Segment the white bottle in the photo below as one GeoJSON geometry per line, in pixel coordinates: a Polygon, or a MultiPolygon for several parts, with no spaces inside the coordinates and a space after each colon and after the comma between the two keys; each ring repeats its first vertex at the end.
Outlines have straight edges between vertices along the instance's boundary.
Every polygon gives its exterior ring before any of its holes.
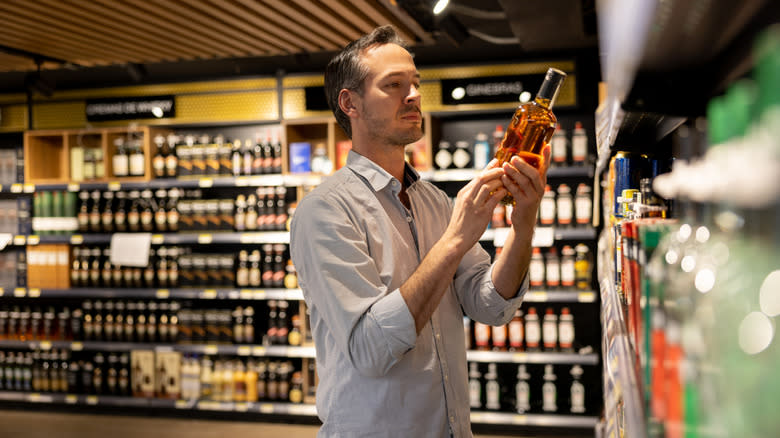
{"type": "Polygon", "coordinates": [[[569,226],[572,224],[574,212],[574,204],[571,189],[567,184],[560,184],[557,189],[556,213],[558,225],[564,227],[569,226]]]}
{"type": "Polygon", "coordinates": [[[434,161],[438,169],[444,170],[449,168],[451,165],[453,160],[452,153],[450,150],[450,143],[446,141],[441,141],[439,144],[439,149],[434,158],[434,161]]]}
{"type": "Polygon", "coordinates": [[[542,326],[542,335],[544,348],[548,351],[553,351],[557,348],[558,340],[558,319],[552,308],[548,307],[544,316],[542,326]]]}
{"type": "Polygon", "coordinates": [[[214,376],[212,372],[212,362],[208,357],[204,357],[201,363],[200,376],[200,399],[207,400],[213,399],[214,382],[214,376]]]}
{"type": "Polygon", "coordinates": [[[200,363],[196,358],[192,358],[191,362],[192,378],[192,384],[190,396],[191,399],[198,399],[200,395],[201,391],[201,382],[200,378],[201,374],[201,367],[200,363]]]}
{"type": "Polygon", "coordinates": [[[485,168],[491,159],[491,153],[490,155],[491,148],[488,142],[488,135],[480,131],[475,138],[473,160],[473,167],[477,170],[481,170],[485,168]]]}
{"type": "Polygon", "coordinates": [[[539,349],[541,338],[541,330],[539,318],[535,307],[529,307],[528,311],[525,318],[525,334],[526,348],[530,351],[534,351],[539,349]]]}
{"type": "Polygon", "coordinates": [[[554,224],[556,213],[556,208],[555,193],[548,184],[546,185],[544,194],[539,206],[539,217],[541,225],[549,226],[554,224]]]}
{"type": "Polygon", "coordinates": [[[551,158],[553,166],[566,166],[568,158],[568,140],[566,136],[566,131],[558,126],[551,139],[551,158]]]}
{"type": "Polygon", "coordinates": [[[573,378],[573,381],[570,390],[570,396],[571,402],[570,411],[573,413],[585,413],[585,387],[579,380],[583,374],[583,370],[578,364],[572,367],[570,372],[573,378]]]}
{"type": "Polygon", "coordinates": [[[557,412],[557,397],[555,381],[556,377],[553,371],[553,365],[549,364],[545,366],[545,373],[543,377],[545,382],[542,387],[543,397],[543,410],[546,412],[557,412]]]}
{"type": "Polygon", "coordinates": [[[545,262],[546,274],[546,284],[547,288],[553,289],[560,286],[560,261],[555,247],[551,247],[548,251],[545,262]]]}
{"type": "Polygon", "coordinates": [[[577,121],[572,135],[572,160],[574,165],[583,165],[587,162],[588,148],[588,140],[586,132],[581,122],[577,121]]]}
{"type": "Polygon", "coordinates": [[[485,376],[486,382],[486,408],[492,410],[500,410],[500,387],[498,382],[497,367],[495,363],[490,363],[488,366],[488,372],[485,376]]]}
{"type": "Polygon", "coordinates": [[[540,288],[544,286],[545,276],[545,263],[540,248],[534,247],[532,250],[532,254],[529,266],[529,287],[540,288]]]}
{"type": "Polygon", "coordinates": [[[561,350],[569,352],[573,351],[573,345],[575,334],[574,319],[568,307],[563,307],[559,319],[558,329],[559,345],[561,350]]]}
{"type": "Polygon", "coordinates": [[[530,376],[526,370],[526,366],[522,364],[518,366],[517,381],[515,388],[515,408],[516,412],[522,414],[530,410],[530,386],[528,382],[530,376]]]}
{"type": "Polygon", "coordinates": [[[478,369],[478,363],[473,362],[469,364],[470,369],[469,372],[469,388],[470,408],[477,409],[481,408],[481,386],[480,379],[481,375],[478,369]]]}
{"type": "Polygon", "coordinates": [[[570,245],[565,245],[562,249],[561,255],[562,253],[560,268],[561,273],[560,282],[562,287],[567,288],[573,288],[575,284],[575,251],[570,245]]]}

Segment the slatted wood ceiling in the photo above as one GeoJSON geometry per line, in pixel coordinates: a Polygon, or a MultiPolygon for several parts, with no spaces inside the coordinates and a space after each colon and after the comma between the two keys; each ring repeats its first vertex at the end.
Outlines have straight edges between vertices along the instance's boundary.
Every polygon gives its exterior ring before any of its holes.
{"type": "MultiPolygon", "coordinates": [[[[391,0],[0,0],[0,45],[86,67],[146,63],[283,55],[335,50],[378,25],[393,24],[408,43],[433,43],[432,37],[391,0]]],[[[31,71],[38,68],[31,58],[0,52],[0,72],[31,71]]],[[[43,62],[42,69],[62,68],[58,62],[43,62]]]]}

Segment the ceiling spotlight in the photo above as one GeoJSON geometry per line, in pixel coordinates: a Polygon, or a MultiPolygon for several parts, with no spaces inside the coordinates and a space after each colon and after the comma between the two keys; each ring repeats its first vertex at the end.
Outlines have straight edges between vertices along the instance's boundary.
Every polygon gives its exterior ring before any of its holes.
{"type": "Polygon", "coordinates": [[[442,13],[446,8],[448,6],[449,0],[437,0],[434,6],[433,11],[434,15],[438,15],[442,13]]]}

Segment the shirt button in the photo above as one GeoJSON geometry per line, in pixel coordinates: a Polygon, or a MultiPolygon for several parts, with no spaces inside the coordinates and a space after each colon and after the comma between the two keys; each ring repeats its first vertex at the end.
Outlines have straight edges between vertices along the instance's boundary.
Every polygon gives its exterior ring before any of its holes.
{"type": "Polygon", "coordinates": [[[446,373],[444,376],[444,380],[447,381],[448,381],[448,376],[446,373]]]}
{"type": "Polygon", "coordinates": [[[438,333],[437,332],[436,337],[437,339],[441,339],[441,335],[438,333]]]}
{"type": "Polygon", "coordinates": [[[407,222],[411,223],[412,222],[412,218],[411,216],[407,216],[407,222]]]}
{"type": "Polygon", "coordinates": [[[449,416],[450,422],[454,423],[455,422],[455,418],[454,416],[450,416],[450,418],[449,416]]]}

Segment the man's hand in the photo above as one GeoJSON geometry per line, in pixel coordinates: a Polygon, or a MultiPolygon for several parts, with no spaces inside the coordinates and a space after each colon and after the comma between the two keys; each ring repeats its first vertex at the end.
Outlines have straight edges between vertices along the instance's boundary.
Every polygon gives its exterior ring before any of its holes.
{"type": "Polygon", "coordinates": [[[538,170],[517,156],[511,158],[510,162],[503,164],[504,175],[501,180],[505,188],[514,197],[515,205],[511,215],[511,219],[515,232],[525,234],[532,230],[536,222],[537,211],[545,189],[547,173],[549,166],[551,153],[549,144],[546,144],[542,150],[543,158],[543,168],[538,170]]]}
{"type": "Polygon", "coordinates": [[[467,184],[458,193],[454,205],[450,222],[443,238],[446,238],[464,253],[476,243],[484,232],[489,222],[495,207],[507,193],[502,180],[506,171],[498,166],[498,161],[493,159],[482,173],[467,184]]]}

